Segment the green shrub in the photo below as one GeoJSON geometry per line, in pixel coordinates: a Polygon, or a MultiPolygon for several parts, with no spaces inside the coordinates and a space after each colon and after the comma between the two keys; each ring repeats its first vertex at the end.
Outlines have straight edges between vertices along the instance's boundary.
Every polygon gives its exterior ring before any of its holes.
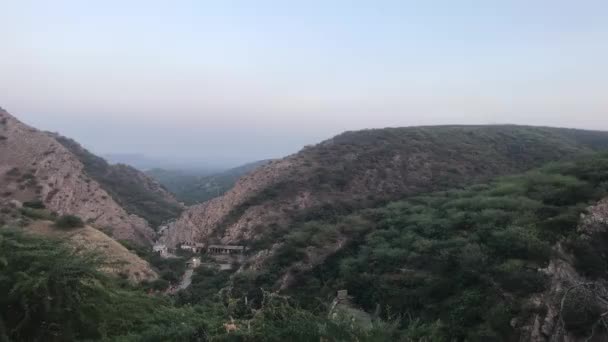
{"type": "Polygon", "coordinates": [[[71,215],[62,215],[55,221],[55,225],[57,228],[64,229],[71,229],[84,227],[85,224],[81,218],[77,216],[71,215]]]}
{"type": "Polygon", "coordinates": [[[608,266],[606,260],[602,256],[602,251],[598,251],[589,241],[579,238],[567,244],[568,246],[575,256],[575,267],[577,271],[586,276],[592,278],[597,278],[605,274],[608,266]]]}
{"type": "Polygon", "coordinates": [[[37,200],[33,201],[27,201],[23,203],[23,206],[26,207],[34,209],[45,209],[45,207],[44,203],[40,200],[37,200]]]}
{"type": "Polygon", "coordinates": [[[56,214],[48,210],[44,209],[37,209],[25,207],[20,208],[20,213],[25,216],[33,219],[40,220],[53,220],[56,218],[56,214]]]}
{"type": "Polygon", "coordinates": [[[151,289],[159,291],[164,290],[169,287],[170,283],[170,282],[164,279],[157,279],[150,283],[150,287],[151,289]]]}
{"type": "Polygon", "coordinates": [[[562,317],[567,329],[576,333],[583,335],[587,334],[592,328],[595,323],[600,319],[602,312],[598,299],[590,288],[583,286],[579,286],[571,289],[565,294],[563,301],[563,306],[562,317]]]}

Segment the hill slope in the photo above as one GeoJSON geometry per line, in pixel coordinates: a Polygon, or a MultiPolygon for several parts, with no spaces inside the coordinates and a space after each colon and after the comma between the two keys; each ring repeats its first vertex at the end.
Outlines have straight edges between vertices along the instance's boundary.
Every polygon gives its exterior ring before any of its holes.
{"type": "Polygon", "coordinates": [[[431,335],[433,329],[442,329],[446,340],[489,340],[562,341],[565,335],[580,335],[567,340],[582,341],[591,334],[592,327],[608,309],[608,305],[594,297],[606,292],[608,238],[608,153],[579,158],[575,162],[555,164],[520,175],[505,177],[486,184],[479,184],[462,189],[424,194],[376,208],[359,211],[332,221],[322,220],[294,225],[256,275],[255,286],[282,288],[296,297],[304,305],[314,308],[316,298],[323,298],[342,288],[348,290],[357,304],[371,312],[379,308],[412,315],[426,324],[425,336],[431,335]],[[434,326],[440,319],[442,327],[434,326]]]}
{"type": "Polygon", "coordinates": [[[186,241],[199,241],[208,242],[218,240],[227,243],[256,241],[269,248],[274,237],[282,236],[292,222],[331,217],[374,204],[420,193],[440,190],[480,181],[493,177],[523,171],[548,162],[591,152],[608,146],[608,132],[599,132],[565,129],[505,125],[501,126],[452,126],[391,128],[344,133],[312,147],[308,147],[296,154],[270,163],[241,178],[233,188],[224,195],[189,209],[170,227],[164,238],[170,246],[186,241]]]}
{"type": "Polygon", "coordinates": [[[144,218],[154,227],[158,227],[163,222],[178,216],[183,208],[177,201],[171,193],[155,180],[144,173],[130,166],[122,164],[112,165],[102,158],[91,153],[73,140],[56,134],[49,134],[76,156],[84,166],[84,171],[95,180],[128,212],[144,218]]]}
{"type": "MultiPolygon", "coordinates": [[[[606,341],[608,332],[601,328],[608,304],[605,299],[608,287],[608,153],[597,153],[577,158],[569,162],[551,163],[539,169],[461,188],[415,195],[372,208],[354,210],[351,214],[292,223],[287,234],[274,237],[269,251],[262,251],[254,244],[248,261],[223,286],[229,287],[232,298],[246,298],[241,303],[254,306],[261,304],[264,297],[259,290],[278,291],[306,309],[323,315],[337,290],[347,290],[355,307],[387,320],[392,320],[408,331],[408,338],[391,340],[482,341],[606,341]]],[[[207,273],[203,279],[194,279],[194,287],[185,298],[202,303],[209,295],[200,295],[201,291],[220,290],[216,283],[225,280],[227,276],[207,273]]]]}
{"type": "Polygon", "coordinates": [[[0,186],[2,190],[0,201],[5,203],[13,199],[21,201],[32,201],[39,200],[49,209],[60,214],[71,214],[79,216],[90,224],[109,232],[111,236],[117,239],[129,240],[142,244],[150,244],[155,234],[147,221],[141,217],[127,212],[97,181],[87,174],[85,167],[76,155],[67,149],[53,137],[24,124],[3,110],[0,110],[0,186]]]}
{"type": "Polygon", "coordinates": [[[102,270],[111,274],[123,276],[133,282],[149,281],[156,280],[158,276],[149,263],[130,251],[125,247],[102,232],[89,226],[67,230],[58,229],[54,227],[52,222],[48,221],[35,221],[23,229],[30,233],[41,236],[65,240],[75,248],[98,253],[103,256],[106,263],[102,270]]]}

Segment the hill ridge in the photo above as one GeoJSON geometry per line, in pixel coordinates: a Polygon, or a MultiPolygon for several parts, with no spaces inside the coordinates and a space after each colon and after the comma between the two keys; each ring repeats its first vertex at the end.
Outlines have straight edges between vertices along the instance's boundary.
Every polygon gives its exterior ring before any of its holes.
{"type": "Polygon", "coordinates": [[[550,162],[608,147],[608,132],[543,127],[508,125],[464,125],[460,126],[433,126],[390,128],[345,132],[313,146],[307,146],[297,153],[272,162],[241,178],[232,189],[222,196],[187,209],[180,218],[171,224],[163,239],[171,246],[186,241],[220,241],[227,243],[258,240],[261,235],[269,235],[274,230],[281,231],[295,219],[306,219],[307,215],[327,215],[376,202],[394,199],[409,195],[463,185],[501,175],[523,171],[550,162]],[[325,206],[329,213],[322,213],[325,206]]]}

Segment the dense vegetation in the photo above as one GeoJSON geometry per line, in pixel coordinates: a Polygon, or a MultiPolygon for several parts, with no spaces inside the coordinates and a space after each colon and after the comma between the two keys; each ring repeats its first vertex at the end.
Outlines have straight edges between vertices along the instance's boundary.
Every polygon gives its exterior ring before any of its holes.
{"type": "Polygon", "coordinates": [[[172,258],[162,258],[159,253],[153,251],[148,247],[138,245],[126,240],[121,240],[120,243],[132,252],[136,254],[141,258],[147,261],[157,273],[160,278],[150,283],[145,282],[141,284],[145,289],[162,290],[168,288],[171,284],[175,285],[179,283],[186,270],[188,259],[195,255],[187,252],[181,253],[172,258]]]}
{"type": "Polygon", "coordinates": [[[97,270],[103,261],[96,256],[76,251],[57,241],[30,237],[13,230],[1,229],[0,237],[0,341],[89,341],[93,340],[118,341],[317,341],[392,341],[401,333],[393,325],[377,322],[372,331],[363,331],[339,319],[329,320],[298,308],[287,298],[265,292],[261,305],[254,309],[246,306],[235,307],[236,301],[229,296],[213,296],[205,306],[176,305],[167,297],[148,295],[141,291],[107,277],[97,270]],[[239,330],[228,333],[224,326],[232,324],[239,330]],[[231,317],[240,317],[234,322],[231,317]]]}
{"type": "Polygon", "coordinates": [[[605,240],[598,240],[593,244],[577,235],[576,228],[580,215],[588,205],[608,194],[608,155],[604,154],[552,165],[521,175],[502,178],[491,183],[413,197],[377,208],[357,211],[349,215],[302,222],[291,226],[287,234],[272,236],[283,244],[259,272],[250,276],[246,287],[253,289],[258,287],[275,288],[281,283],[280,275],[288,273],[293,277],[289,292],[307,308],[314,311],[319,309],[319,300],[326,301],[340,288],[348,289],[360,306],[372,313],[379,309],[384,316],[397,312],[419,318],[416,329],[430,335],[471,340],[502,340],[514,333],[508,321],[513,317],[526,315],[522,299],[545,288],[547,279],[537,269],[548,264],[554,243],[562,241],[576,257],[579,273],[597,277],[606,276],[608,261],[605,240]],[[342,249],[331,250],[338,244],[344,244],[342,249]],[[317,259],[324,254],[328,256],[323,262],[317,259]],[[304,265],[316,265],[312,270],[304,265]]]}
{"type": "Polygon", "coordinates": [[[204,202],[211,199],[222,195],[227,191],[232,188],[240,177],[250,172],[259,166],[269,163],[269,159],[250,163],[234,168],[209,175],[196,175],[190,172],[182,171],[175,171],[159,169],[154,169],[147,172],[147,174],[156,179],[173,193],[174,193],[178,200],[190,205],[204,202]]]}
{"type": "Polygon", "coordinates": [[[80,217],[72,215],[62,215],[56,219],[55,224],[56,227],[62,229],[71,229],[84,227],[85,223],[84,222],[80,217]]]}
{"type": "Polygon", "coordinates": [[[103,159],[91,153],[69,138],[55,135],[55,139],[77,156],[84,166],[84,171],[101,185],[128,213],[137,215],[147,220],[153,227],[157,227],[166,221],[178,216],[182,208],[170,196],[164,189],[155,189],[153,184],[149,184],[150,180],[139,171],[125,165],[111,165],[103,159]]]}

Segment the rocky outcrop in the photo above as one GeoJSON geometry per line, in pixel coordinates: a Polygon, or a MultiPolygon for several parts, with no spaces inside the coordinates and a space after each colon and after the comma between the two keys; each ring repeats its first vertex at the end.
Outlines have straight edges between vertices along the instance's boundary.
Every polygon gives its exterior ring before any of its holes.
{"type": "MultiPolygon", "coordinates": [[[[608,282],[601,277],[592,279],[579,274],[573,266],[575,262],[573,255],[565,250],[560,242],[554,249],[554,256],[547,268],[539,270],[548,276],[548,286],[545,291],[532,297],[528,302],[529,316],[523,319],[514,319],[512,325],[521,331],[520,341],[545,342],[556,341],[563,342],[608,341],[608,322],[605,317],[608,316],[608,282]]],[[[600,234],[608,234],[608,198],[587,209],[587,213],[582,216],[578,229],[581,239],[597,239],[600,234]]]]}
{"type": "Polygon", "coordinates": [[[70,214],[79,216],[90,224],[107,232],[116,239],[130,240],[142,244],[150,244],[154,237],[154,232],[143,218],[127,213],[100,184],[87,175],[82,164],[76,156],[50,136],[24,124],[6,112],[0,110],[0,185],[3,200],[16,199],[22,201],[41,200],[47,208],[60,214],[70,214]]]}

